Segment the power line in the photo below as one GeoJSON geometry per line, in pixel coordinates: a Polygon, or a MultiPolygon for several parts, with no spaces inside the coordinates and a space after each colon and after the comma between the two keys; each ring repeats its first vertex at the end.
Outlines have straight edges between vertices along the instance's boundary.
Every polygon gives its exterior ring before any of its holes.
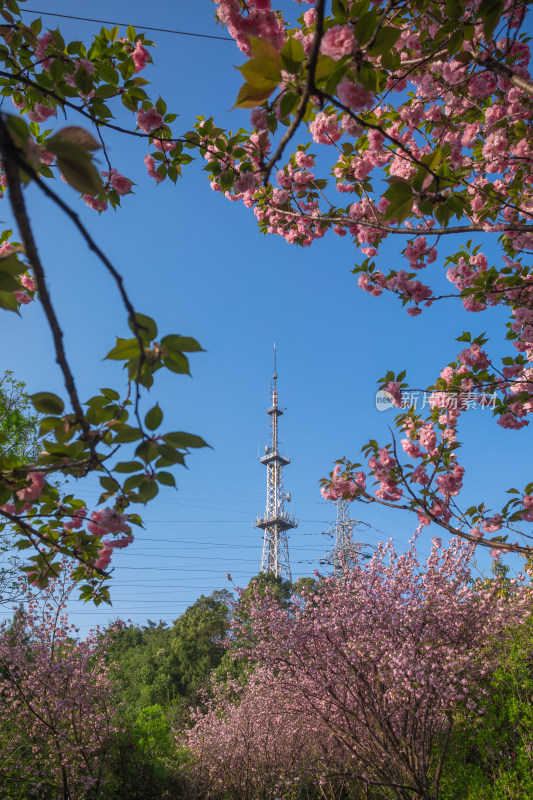
{"type": "MultiPolygon", "coordinates": [[[[128,26],[130,23],[80,17],[76,16],[53,12],[47,12],[25,8],[21,10],[31,13],[64,18],[94,23],[114,25],[128,26]]],[[[191,36],[201,38],[229,41],[234,41],[233,38],[214,35],[203,34],[176,30],[159,28],[142,25],[136,25],[132,27],[153,31],[168,33],[178,35],[191,36]]]]}

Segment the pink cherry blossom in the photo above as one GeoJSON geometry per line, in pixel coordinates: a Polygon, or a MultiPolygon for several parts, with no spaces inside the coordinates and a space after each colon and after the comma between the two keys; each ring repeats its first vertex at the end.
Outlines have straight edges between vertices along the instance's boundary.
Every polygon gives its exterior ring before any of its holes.
{"type": "Polygon", "coordinates": [[[130,192],[132,188],[133,183],[114,168],[109,172],[104,171],[101,173],[103,177],[108,179],[112,187],[118,194],[122,196],[130,192]]]}
{"type": "Polygon", "coordinates": [[[107,200],[100,200],[91,196],[92,195],[84,194],[83,198],[86,204],[92,209],[100,212],[106,210],[108,206],[107,200]]]}
{"type": "Polygon", "coordinates": [[[156,180],[158,183],[164,180],[163,176],[157,172],[154,160],[151,156],[147,155],[144,159],[144,162],[147,168],[149,176],[156,180]]]}
{"type": "Polygon", "coordinates": [[[337,91],[341,103],[354,111],[361,111],[369,107],[374,101],[374,93],[365,89],[361,83],[354,83],[344,78],[338,87],[337,91]]]}
{"type": "Polygon", "coordinates": [[[163,116],[153,107],[147,110],[142,110],[137,112],[137,126],[145,133],[150,133],[160,127],[163,122],[163,116]]]}
{"type": "Polygon", "coordinates": [[[43,491],[46,480],[45,475],[41,472],[34,472],[28,472],[27,478],[30,482],[29,486],[16,492],[19,501],[20,500],[24,502],[33,501],[39,497],[40,497],[43,491]]]}
{"type": "Polygon", "coordinates": [[[327,30],[321,41],[321,52],[326,55],[337,61],[346,55],[350,55],[354,51],[356,44],[351,26],[346,25],[337,25],[327,30]]]}
{"type": "Polygon", "coordinates": [[[142,44],[140,40],[138,40],[135,45],[135,47],[131,54],[133,60],[135,65],[135,73],[142,71],[146,66],[150,58],[150,54],[142,44]]]}

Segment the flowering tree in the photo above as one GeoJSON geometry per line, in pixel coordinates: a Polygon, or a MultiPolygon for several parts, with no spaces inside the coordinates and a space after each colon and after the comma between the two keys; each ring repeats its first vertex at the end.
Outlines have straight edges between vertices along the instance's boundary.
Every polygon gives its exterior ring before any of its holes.
{"type": "Polygon", "coordinates": [[[0,766],[0,786],[10,797],[55,796],[70,800],[99,796],[105,782],[106,768],[111,738],[121,727],[118,712],[116,686],[105,660],[108,637],[93,631],[82,641],[76,641],[77,629],[69,622],[64,608],[73,584],[55,580],[42,592],[28,591],[25,597],[25,610],[17,612],[12,624],[4,623],[0,626],[0,689],[3,709],[0,736],[2,747],[2,762],[0,766]]]}
{"type": "Polygon", "coordinates": [[[190,159],[183,146],[195,147],[198,135],[174,139],[170,127],[175,118],[161,98],[152,101],[145,88],[149,82],[140,75],[150,61],[150,40],[129,26],[125,37],[120,37],[118,28],[104,29],[89,43],[65,42],[59,30],[43,30],[40,18],[26,25],[15,0],[0,0],[0,92],[14,104],[9,114],[4,104],[0,118],[0,191],[6,193],[19,233],[20,242],[15,241],[9,229],[0,234],[0,309],[20,313],[29,302],[41,303],[51,333],[55,357],[62,373],[67,403],[55,392],[39,391],[30,398],[41,418],[42,452],[27,463],[13,451],[0,454],[0,529],[13,533],[20,549],[31,548],[25,567],[32,582],[42,586],[58,572],[62,554],[74,558],[78,565],[72,577],[80,583],[83,599],[108,600],[107,572],[113,550],[127,546],[133,539],[131,525],[140,524],[140,517],[129,510],[132,504],[149,502],[157,493],[159,484],[175,486],[174,476],[168,469],[183,462],[190,449],[206,445],[200,437],[179,431],[161,432],[163,413],[158,404],[145,409],[144,392],[152,386],[155,372],[163,368],[179,374],[189,374],[188,354],[202,349],[195,339],[175,334],[159,336],[156,322],[135,310],[122,278],[79,219],[68,196],[81,199],[97,212],[119,207],[134,185],[112,161],[104,140],[109,129],[134,137],[153,151],[144,158],[149,173],[157,183],[167,178],[175,182],[190,159]],[[51,297],[22,187],[30,182],[64,212],[115,283],[130,331],[128,336],[118,338],[106,357],[123,363],[127,376],[124,387],[103,389],[84,403],[77,390],[75,375],[66,353],[60,321],[51,297]],[[95,471],[102,487],[101,508],[94,511],[74,495],[62,496],[54,486],[54,475],[81,478],[95,471]],[[108,167],[100,173],[93,162],[93,151],[102,149],[108,167]],[[71,190],[54,190],[52,178],[62,177],[71,190]],[[67,116],[67,125],[58,125],[57,117],[67,116]],[[120,114],[127,119],[123,126],[115,120],[120,114]]]}
{"type": "MultiPolygon", "coordinates": [[[[504,528],[521,533],[520,522],[533,522],[533,482],[512,491],[515,496],[497,513],[484,503],[466,510],[457,504],[465,473],[456,452],[458,426],[463,413],[473,405],[491,403],[497,424],[516,431],[528,425],[533,408],[533,343],[532,276],[527,260],[533,243],[531,220],[533,163],[530,126],[533,86],[528,70],[530,53],[523,27],[527,5],[519,0],[460,0],[403,2],[333,0],[328,15],[325,0],[316,0],[293,25],[266,0],[216,0],[216,13],[248,60],[239,68],[245,80],[235,106],[251,109],[251,131],[228,135],[206,119],[198,123],[214,189],[252,209],[263,232],[283,236],[287,242],[307,246],[329,234],[352,239],[362,258],[354,270],[361,288],[375,297],[387,292],[396,295],[409,314],[415,317],[443,297],[456,298],[469,312],[478,313],[498,305],[509,311],[507,338],[511,347],[500,362],[485,348],[486,338],[465,332],[459,339],[464,345],[456,360],[444,367],[430,388],[431,406],[427,415],[408,407],[395,419],[399,437],[382,447],[373,439],[364,450],[365,464],[343,461],[324,489],[326,498],[347,497],[415,511],[423,524],[436,523],[452,533],[491,547],[494,556],[507,549],[532,553],[521,541],[510,542],[504,528]],[[379,264],[380,246],[390,238],[399,244],[398,264],[389,269],[379,264]],[[430,275],[443,267],[451,287],[443,293],[430,275]],[[458,250],[450,255],[441,246],[452,234],[458,250]]],[[[389,371],[379,384],[396,406],[401,407],[406,373],[389,371]]]]}
{"type": "Polygon", "coordinates": [[[190,767],[192,775],[202,788],[206,797],[230,796],[244,800],[292,797],[295,789],[307,782],[313,783],[317,775],[322,776],[326,765],[330,768],[342,761],[340,749],[331,736],[317,734],[317,727],[312,725],[307,714],[299,714],[289,700],[286,692],[276,686],[271,671],[259,668],[246,684],[235,680],[213,683],[213,697],[208,701],[207,710],[193,712],[194,727],[183,735],[193,756],[190,767]]]}
{"type": "Polygon", "coordinates": [[[236,628],[237,654],[260,666],[239,704],[230,705],[221,689],[205,717],[200,716],[189,743],[208,763],[203,767],[219,782],[230,772],[243,782],[251,747],[257,747],[258,764],[267,764],[273,753],[299,753],[294,730],[307,730],[307,746],[302,757],[312,775],[324,779],[333,771],[366,786],[386,787],[397,797],[436,800],[447,749],[459,711],[464,720],[483,713],[489,693],[488,679],[501,659],[508,633],[530,616],[531,592],[518,578],[503,592],[500,578],[487,586],[471,580],[469,564],[475,548],[455,538],[446,550],[436,538],[430,556],[421,568],[416,556],[414,539],[408,552],[398,557],[391,543],[380,546],[370,562],[358,563],[342,582],[332,577],[323,579],[313,590],[296,595],[289,610],[268,596],[250,605],[250,623],[236,628]],[[265,718],[278,728],[271,742],[265,718]],[[264,741],[246,746],[257,730],[264,741]]]}

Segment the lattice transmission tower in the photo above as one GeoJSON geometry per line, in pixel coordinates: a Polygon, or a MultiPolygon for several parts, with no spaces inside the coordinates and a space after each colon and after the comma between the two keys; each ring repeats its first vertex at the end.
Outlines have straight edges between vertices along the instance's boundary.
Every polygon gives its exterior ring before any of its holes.
{"type": "Polygon", "coordinates": [[[290,463],[290,458],[280,455],[278,448],[278,419],[284,412],[278,405],[276,362],[276,349],[274,344],[274,371],[272,383],[270,387],[271,405],[266,412],[270,417],[269,443],[265,447],[265,454],[258,459],[267,467],[267,494],[265,514],[254,522],[254,526],[263,530],[263,546],[260,572],[272,573],[277,577],[292,581],[289,557],[287,531],[298,526],[298,520],[284,511],[284,500],[290,501],[290,494],[284,492],[283,481],[283,468],[290,463]]]}
{"type": "MultiPolygon", "coordinates": [[[[333,576],[343,578],[345,573],[353,568],[356,556],[364,549],[372,546],[362,542],[353,541],[353,530],[355,526],[363,526],[367,524],[350,518],[350,501],[339,498],[336,500],[337,512],[336,522],[330,532],[335,538],[334,546],[321,563],[330,564],[333,568],[333,576]]],[[[365,553],[364,557],[368,557],[365,553]]]]}

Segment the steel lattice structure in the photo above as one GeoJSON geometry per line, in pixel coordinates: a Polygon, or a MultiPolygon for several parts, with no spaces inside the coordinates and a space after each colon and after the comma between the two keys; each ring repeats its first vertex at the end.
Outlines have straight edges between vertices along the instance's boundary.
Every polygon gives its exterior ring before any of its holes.
{"type": "Polygon", "coordinates": [[[335,537],[335,542],[332,549],[322,561],[329,564],[333,567],[333,576],[342,578],[346,572],[353,568],[355,556],[359,553],[362,548],[370,546],[368,544],[353,541],[352,532],[355,525],[364,525],[365,523],[350,518],[350,501],[340,498],[336,500],[337,510],[336,524],[332,527],[332,532],[335,537]]]}
{"type": "Polygon", "coordinates": [[[265,514],[254,522],[254,526],[263,530],[263,543],[261,565],[261,572],[270,573],[292,582],[288,548],[287,531],[296,527],[299,521],[284,511],[284,501],[290,499],[290,495],[284,493],[283,482],[283,467],[290,463],[290,459],[278,453],[278,419],[284,412],[278,405],[277,379],[276,368],[276,353],[274,348],[274,373],[271,387],[272,405],[267,411],[270,418],[270,430],[269,443],[265,448],[265,455],[258,460],[267,467],[267,497],[265,514]]]}

